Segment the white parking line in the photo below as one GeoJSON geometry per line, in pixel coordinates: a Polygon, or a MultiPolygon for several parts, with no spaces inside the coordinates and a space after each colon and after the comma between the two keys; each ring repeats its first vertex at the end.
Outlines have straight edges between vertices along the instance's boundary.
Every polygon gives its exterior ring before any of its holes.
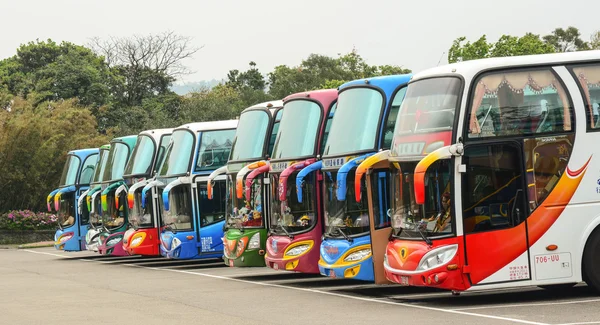
{"type": "Polygon", "coordinates": [[[457,308],[452,310],[462,311],[467,310],[489,309],[494,308],[510,308],[519,307],[542,306],[561,305],[574,304],[587,303],[596,302],[600,302],[600,299],[591,299],[587,300],[573,300],[557,302],[539,303],[532,303],[528,304],[526,303],[522,304],[518,304],[490,305],[477,307],[457,308]]]}
{"type": "MultiPolygon", "coordinates": [[[[270,283],[267,283],[244,280],[222,276],[190,271],[142,266],[133,264],[123,263],[119,265],[166,272],[172,272],[205,277],[217,279],[257,285],[257,286],[272,287],[307,292],[339,297],[356,300],[382,304],[393,305],[439,312],[492,319],[507,321],[524,324],[541,325],[549,325],[551,324],[530,321],[512,318],[467,312],[459,310],[447,309],[423,306],[390,301],[380,300],[373,298],[367,298],[337,293],[305,288],[295,287],[270,283]]],[[[30,253],[47,255],[59,257],[65,257],[67,256],[44,252],[38,252],[31,250],[23,250],[30,253]]],[[[80,259],[85,261],[98,262],[104,264],[113,264],[113,262],[107,261],[103,261],[80,259]]]]}
{"type": "Polygon", "coordinates": [[[592,321],[590,322],[583,322],[569,323],[557,324],[560,325],[576,325],[593,324],[600,324],[600,321],[592,321]]]}

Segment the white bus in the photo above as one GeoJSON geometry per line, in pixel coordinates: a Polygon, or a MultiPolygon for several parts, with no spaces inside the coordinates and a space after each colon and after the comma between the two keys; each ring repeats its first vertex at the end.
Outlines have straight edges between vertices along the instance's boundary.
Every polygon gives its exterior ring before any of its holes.
{"type": "Polygon", "coordinates": [[[391,194],[392,208],[388,213],[392,219],[392,233],[383,257],[386,276],[390,281],[406,285],[435,287],[457,291],[495,289],[500,287],[570,285],[583,281],[600,292],[600,122],[598,116],[600,97],[600,51],[581,52],[474,60],[432,68],[415,75],[409,85],[397,120],[391,151],[380,154],[382,160],[387,160],[392,171],[391,194]]]}

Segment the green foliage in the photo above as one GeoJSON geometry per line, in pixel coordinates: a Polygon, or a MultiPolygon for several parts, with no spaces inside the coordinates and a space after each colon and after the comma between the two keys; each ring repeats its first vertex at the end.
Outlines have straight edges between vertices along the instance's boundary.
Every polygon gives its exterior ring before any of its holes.
{"type": "Polygon", "coordinates": [[[382,75],[399,74],[411,73],[411,70],[392,65],[372,66],[366,63],[364,59],[358,54],[356,50],[352,50],[351,52],[337,58],[316,54],[312,54],[299,65],[291,68],[285,65],[276,66],[274,71],[268,74],[269,94],[274,98],[283,98],[288,95],[293,93],[318,89],[352,80],[382,75]]]}
{"type": "Polygon", "coordinates": [[[554,52],[554,47],[546,43],[537,35],[531,33],[527,33],[521,37],[506,35],[502,35],[495,44],[487,41],[485,34],[476,41],[472,43],[468,41],[465,44],[466,38],[461,36],[454,41],[448,52],[448,62],[451,63],[493,57],[501,57],[550,53],[554,52]]]}
{"type": "Polygon", "coordinates": [[[233,119],[238,116],[241,111],[245,108],[239,93],[232,87],[225,85],[220,85],[210,89],[203,89],[189,94],[184,98],[181,106],[182,122],[187,123],[192,122],[207,121],[224,120],[233,119]]]}
{"type": "Polygon", "coordinates": [[[577,27],[570,26],[566,29],[560,28],[556,28],[552,33],[543,37],[543,40],[554,48],[556,52],[568,52],[586,50],[590,49],[589,44],[580,38],[581,35],[577,27]]]}
{"type": "Polygon", "coordinates": [[[109,71],[102,57],[96,55],[90,49],[67,42],[57,44],[51,40],[31,42],[20,46],[16,55],[10,58],[0,61],[0,85],[6,89],[12,94],[28,98],[33,92],[35,104],[48,100],[54,101],[78,97],[80,103],[84,105],[100,106],[106,104],[109,100],[109,71]]]}
{"type": "Polygon", "coordinates": [[[6,189],[0,197],[0,211],[6,211],[12,209],[31,209],[37,211],[42,209],[46,195],[58,184],[68,150],[97,147],[109,141],[109,137],[99,135],[96,131],[96,120],[88,108],[79,105],[75,99],[58,102],[44,102],[36,106],[33,100],[26,100],[17,96],[11,107],[11,111],[0,110],[0,184],[6,189]]]}
{"type": "Polygon", "coordinates": [[[29,210],[18,211],[14,210],[0,215],[0,229],[5,230],[53,230],[57,228],[58,222],[56,215],[43,212],[36,213],[29,210]]]}
{"type": "Polygon", "coordinates": [[[596,50],[600,50],[600,31],[597,31],[593,33],[590,39],[590,44],[589,42],[590,49],[596,50]]]}
{"type": "Polygon", "coordinates": [[[319,87],[322,89],[336,89],[346,82],[347,81],[341,80],[327,80],[319,87]]]}

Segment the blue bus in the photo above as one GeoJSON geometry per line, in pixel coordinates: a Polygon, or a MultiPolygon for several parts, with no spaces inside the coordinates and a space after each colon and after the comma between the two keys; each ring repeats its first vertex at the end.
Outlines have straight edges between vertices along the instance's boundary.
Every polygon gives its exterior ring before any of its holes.
{"type": "MultiPolygon", "coordinates": [[[[373,173],[371,185],[378,202],[369,202],[366,185],[364,179],[357,193],[354,187],[356,168],[364,160],[382,150],[389,149],[392,141],[396,117],[411,75],[397,75],[369,78],[351,81],[340,86],[338,94],[338,103],[321,161],[317,162],[323,173],[323,199],[325,215],[325,230],[320,249],[319,271],[322,275],[339,278],[349,278],[380,283],[386,283],[383,267],[383,254],[379,257],[374,251],[373,235],[379,230],[390,231],[390,222],[387,213],[390,198],[388,192],[389,172],[387,167],[373,173]],[[379,210],[379,216],[371,222],[369,214],[370,203],[379,210]],[[358,193],[360,200],[355,200],[358,193]]],[[[304,172],[299,177],[305,177],[304,172]]]]}
{"type": "Polygon", "coordinates": [[[79,214],[78,203],[79,199],[89,188],[99,156],[99,148],[92,149],[81,149],[68,152],[66,162],[64,166],[58,190],[53,191],[54,205],[54,210],[58,218],[58,229],[55,235],[55,248],[59,250],[72,251],[78,251],[85,250],[85,238],[87,233],[89,222],[89,215],[79,214]]]}

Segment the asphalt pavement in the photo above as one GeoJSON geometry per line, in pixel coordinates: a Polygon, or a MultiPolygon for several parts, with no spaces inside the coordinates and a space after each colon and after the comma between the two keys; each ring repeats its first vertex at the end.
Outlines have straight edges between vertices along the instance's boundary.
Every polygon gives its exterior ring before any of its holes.
{"type": "Polygon", "coordinates": [[[535,287],[501,290],[482,293],[463,293],[457,297],[445,291],[392,285],[382,286],[352,280],[338,279],[259,268],[228,268],[220,260],[204,261],[178,261],[137,256],[127,257],[100,256],[91,252],[62,252],[49,248],[0,250],[0,324],[217,324],[323,324],[327,325],[376,324],[600,324],[600,296],[585,285],[579,285],[569,289],[547,290],[535,287]]]}

